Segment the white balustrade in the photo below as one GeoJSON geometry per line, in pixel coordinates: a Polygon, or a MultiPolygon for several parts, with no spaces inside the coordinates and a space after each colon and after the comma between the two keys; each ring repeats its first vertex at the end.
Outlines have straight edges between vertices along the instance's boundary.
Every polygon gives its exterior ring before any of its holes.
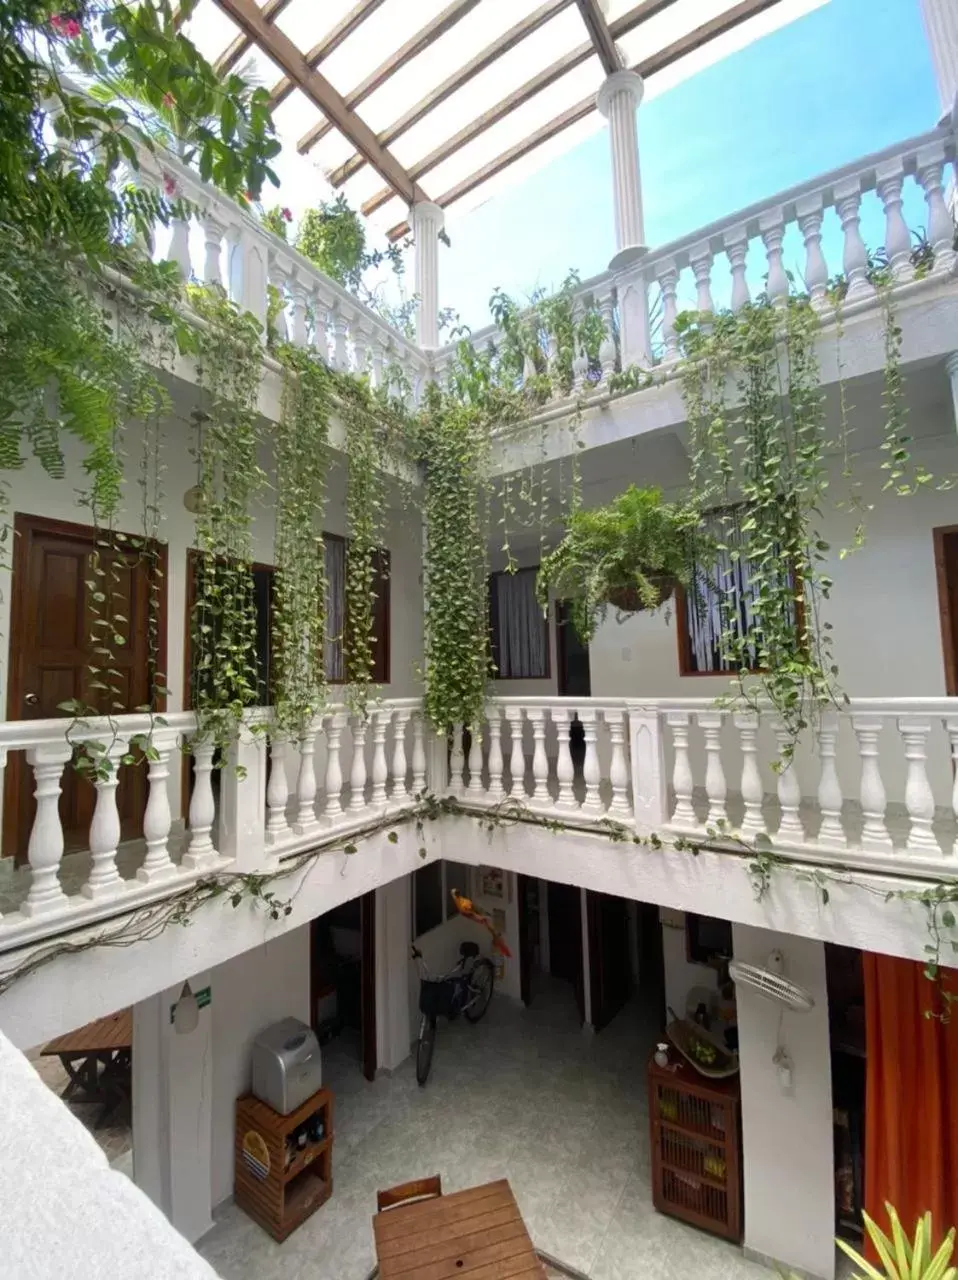
{"type": "Polygon", "coordinates": [[[405,803],[409,796],[407,780],[406,728],[412,715],[411,709],[399,708],[395,714],[393,725],[392,783],[391,794],[392,799],[405,803]]]}
{"type": "Polygon", "coordinates": [[[149,792],[143,822],[143,829],[146,851],[143,863],[137,872],[137,879],[149,882],[172,875],[177,870],[169,852],[169,839],[172,823],[169,793],[170,758],[177,745],[179,734],[175,731],[160,729],[153,733],[151,745],[153,758],[148,763],[149,792]]]}
{"type": "Polygon", "coordinates": [[[777,791],[780,809],[780,819],[776,834],[779,839],[796,840],[803,840],[805,834],[800,815],[801,788],[797,775],[793,757],[789,754],[794,745],[792,729],[779,720],[775,726],[775,735],[778,745],[779,757],[776,766],[778,770],[777,791]]]}
{"type": "Polygon", "coordinates": [[[426,725],[422,712],[415,711],[412,718],[413,730],[413,745],[411,762],[412,774],[412,796],[420,796],[426,791],[426,758],[424,738],[426,725]]]}
{"type": "Polygon", "coordinates": [[[349,779],[349,790],[348,811],[353,814],[362,812],[366,805],[365,791],[367,778],[366,745],[368,723],[364,716],[354,716],[352,723],[352,733],[353,751],[349,779]]]}
{"type": "Polygon", "coordinates": [[[683,711],[668,711],[666,715],[666,721],[672,732],[674,755],[672,783],[675,799],[675,805],[672,815],[672,823],[679,827],[693,828],[698,824],[692,801],[694,790],[694,782],[689,754],[690,714],[683,711]]]}
{"type": "Polygon", "coordinates": [[[953,784],[952,782],[951,808],[956,827],[956,834],[951,853],[958,857],[958,718],[946,718],[944,723],[949,738],[953,784]]]}
{"type": "Polygon", "coordinates": [[[821,767],[817,796],[821,817],[818,840],[842,848],[848,843],[842,820],[843,797],[836,764],[836,749],[839,725],[837,712],[833,709],[826,709],[821,712],[818,733],[818,745],[821,767]]]}
{"type": "MultiPolygon", "coordinates": [[[[273,733],[270,742],[269,775],[266,794],[267,812],[266,839],[268,844],[276,844],[285,838],[290,832],[287,814],[289,791],[287,768],[287,741],[280,733],[273,733]]],[[[198,762],[194,767],[199,768],[198,762]]]]}
{"type": "Polygon", "coordinates": [[[759,226],[767,257],[768,268],[766,290],[770,299],[782,305],[788,297],[789,285],[782,258],[782,248],[784,233],[782,209],[775,209],[759,217],[759,226]]]}
{"type": "Polygon", "coordinates": [[[523,738],[523,710],[518,707],[510,706],[505,709],[506,720],[509,724],[511,737],[510,764],[510,783],[508,795],[520,801],[526,798],[525,775],[526,765],[523,738]]]}
{"type": "Polygon", "coordinates": [[[450,791],[454,796],[463,793],[463,773],[465,766],[465,758],[463,750],[463,725],[455,724],[452,730],[452,740],[449,764],[450,779],[449,784],[450,791]]]}
{"type": "Polygon", "coordinates": [[[526,713],[532,728],[533,738],[533,757],[532,761],[533,789],[531,804],[539,806],[547,806],[551,804],[551,798],[548,787],[549,766],[546,750],[546,711],[541,708],[529,708],[526,713]]]}
{"type": "Polygon", "coordinates": [[[611,758],[609,776],[612,792],[612,797],[608,811],[610,816],[620,820],[632,816],[632,807],[629,790],[630,774],[627,757],[626,740],[626,716],[624,710],[614,709],[603,709],[603,718],[609,730],[611,746],[611,758]]]}
{"type": "Polygon", "coordinates": [[[705,790],[708,801],[707,822],[709,826],[717,826],[727,821],[727,811],[726,807],[727,785],[721,758],[722,746],[720,737],[725,714],[720,711],[711,711],[697,714],[697,723],[703,732],[706,756],[705,790]]]}
{"type": "Polygon", "coordinates": [[[469,776],[466,792],[468,799],[473,800],[484,792],[482,777],[483,751],[482,724],[477,723],[469,729],[470,743],[467,763],[469,776]]]}
{"type": "Polygon", "coordinates": [[[877,175],[877,191],[884,207],[886,220],[885,231],[885,250],[894,279],[901,281],[910,278],[913,272],[910,260],[911,248],[911,237],[902,212],[902,192],[904,177],[904,167],[901,158],[879,167],[877,175]]]}
{"type": "Polygon", "coordinates": [[[326,719],[326,741],[327,751],[323,818],[328,822],[335,822],[343,813],[342,799],[343,777],[340,757],[342,741],[342,733],[348,718],[345,712],[335,712],[326,719]]]}
{"type": "Polygon", "coordinates": [[[558,787],[556,807],[562,809],[573,809],[578,807],[573,787],[574,779],[574,766],[571,754],[570,738],[571,726],[575,719],[575,713],[565,709],[552,708],[551,717],[556,729],[558,750],[556,768],[558,787]]]}
{"type": "Polygon", "coordinates": [[[322,728],[322,717],[317,717],[308,726],[298,744],[300,759],[296,785],[296,809],[293,827],[293,831],[298,835],[308,834],[318,826],[315,804],[317,789],[315,770],[315,759],[316,739],[322,728]]]}
{"type": "Polygon", "coordinates": [[[860,218],[861,186],[860,179],[852,178],[835,187],[835,201],[844,237],[843,268],[847,283],[847,299],[852,301],[861,296],[869,296],[874,290],[867,277],[868,267],[868,253],[861,233],[860,218]]]}
{"type": "Polygon", "coordinates": [[[501,741],[502,725],[498,708],[489,707],[487,714],[487,719],[489,738],[488,761],[489,784],[486,792],[493,803],[497,803],[505,797],[502,779],[504,764],[501,741]]]}
{"type": "Polygon", "coordinates": [[[604,807],[601,800],[600,791],[601,773],[597,748],[597,711],[582,709],[577,713],[582,724],[585,743],[585,755],[583,765],[583,779],[585,786],[585,793],[581,808],[584,814],[600,814],[604,807]]]}
{"type": "Polygon", "coordinates": [[[823,199],[819,192],[796,201],[796,213],[805,248],[805,286],[809,293],[812,305],[821,305],[825,299],[828,280],[828,271],[822,248],[823,199]]]}
{"type": "Polygon", "coordinates": [[[89,833],[89,845],[91,856],[91,868],[88,880],[81,888],[81,894],[92,900],[114,896],[123,883],[115,863],[121,836],[121,823],[117,800],[117,790],[120,779],[120,762],[129,747],[126,741],[118,737],[106,749],[103,772],[95,780],[97,796],[89,833]]]}
{"type": "Polygon", "coordinates": [[[930,718],[918,716],[907,716],[898,719],[898,728],[903,740],[907,769],[904,798],[910,824],[906,846],[907,851],[919,854],[939,851],[938,842],[932,830],[935,809],[934,796],[927,776],[927,741],[932,728],[930,718]]]}
{"type": "Polygon", "coordinates": [[[889,850],[893,845],[885,822],[886,794],[880,771],[878,759],[879,754],[878,741],[883,724],[882,718],[877,715],[853,715],[852,724],[858,740],[861,765],[860,800],[863,818],[862,845],[865,849],[879,851],[889,850]]]}
{"type": "Polygon", "coordinates": [[[742,773],[740,786],[744,809],[743,817],[739,829],[744,838],[749,839],[766,830],[762,810],[764,790],[757,758],[757,740],[759,721],[757,713],[749,711],[736,714],[733,722],[738,730],[742,755],[742,773]]]}
{"type": "Polygon", "coordinates": [[[676,358],[679,352],[676,324],[678,311],[677,302],[677,287],[678,273],[673,262],[660,271],[658,278],[661,291],[663,312],[662,327],[662,336],[664,347],[663,359],[667,361],[676,358]]]}
{"type": "Polygon", "coordinates": [[[725,234],[724,241],[731,270],[732,281],[731,290],[731,308],[737,310],[750,302],[750,291],[746,276],[746,262],[748,250],[748,232],[744,226],[740,226],[725,234]]]}
{"type": "MultiPolygon", "coordinates": [[[[183,866],[199,871],[214,865],[218,856],[211,836],[216,814],[212,780],[215,746],[211,743],[196,739],[191,745],[193,764],[193,786],[188,810],[189,838],[188,847],[182,861],[183,866]]],[[[273,743],[272,770],[276,775],[276,785],[270,777],[273,801],[267,792],[268,805],[276,803],[279,796],[279,783],[282,779],[281,810],[278,821],[271,808],[270,821],[273,825],[267,830],[275,840],[287,831],[285,807],[288,794],[284,757],[280,753],[278,769],[275,753],[279,744],[273,743]]]]}
{"type": "Polygon", "coordinates": [[[373,754],[371,775],[372,781],[372,789],[370,803],[374,808],[384,806],[387,801],[386,785],[388,778],[388,769],[385,748],[387,728],[392,717],[392,711],[385,707],[380,706],[373,711],[372,730],[373,754]]]}
{"type": "Polygon", "coordinates": [[[708,243],[704,242],[693,247],[689,252],[689,259],[692,269],[696,286],[696,310],[703,313],[710,313],[714,311],[714,305],[711,289],[711,273],[713,261],[713,255],[708,243]]]}
{"type": "Polygon", "coordinates": [[[954,224],[945,201],[942,177],[945,154],[943,143],[936,143],[919,151],[917,162],[917,179],[924,192],[927,210],[927,237],[935,256],[935,266],[949,272],[955,263],[954,236],[954,224]]]}

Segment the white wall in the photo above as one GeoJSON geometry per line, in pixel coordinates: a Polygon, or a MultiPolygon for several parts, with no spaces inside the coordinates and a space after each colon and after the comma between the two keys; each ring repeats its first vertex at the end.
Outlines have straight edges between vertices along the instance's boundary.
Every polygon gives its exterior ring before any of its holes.
{"type": "Polygon", "coordinates": [[[740,1042],[741,1096],[743,1138],[745,1247],[760,1256],[832,1280],[835,1263],[832,1093],[824,944],[819,942],[735,924],[733,938],[735,959],[764,967],[773,949],[783,951],[785,975],[810,991],[816,1003],[810,1012],[781,1014],[777,1004],[739,984],[736,993],[740,1042]],[[794,1063],[789,1087],[785,1088],[772,1058],[781,1042],[794,1063]]]}
{"type": "Polygon", "coordinates": [[[251,1053],[253,1040],[260,1031],[289,1015],[309,1023],[309,925],[305,925],[252,949],[215,968],[211,976],[213,1033],[212,1046],[212,1203],[214,1207],[233,1194],[235,1101],[251,1087],[251,1053]]]}
{"type": "Polygon", "coordinates": [[[681,1018],[685,1017],[688,993],[694,987],[704,987],[717,991],[717,972],[713,967],[693,962],[688,959],[685,921],[687,913],[662,908],[660,912],[664,964],[666,1004],[681,1018]]]}
{"type": "Polygon", "coordinates": [[[410,959],[411,917],[411,898],[408,878],[403,878],[376,889],[376,992],[377,1066],[391,1072],[409,1056],[413,1024],[410,1017],[408,974],[410,959]]]}

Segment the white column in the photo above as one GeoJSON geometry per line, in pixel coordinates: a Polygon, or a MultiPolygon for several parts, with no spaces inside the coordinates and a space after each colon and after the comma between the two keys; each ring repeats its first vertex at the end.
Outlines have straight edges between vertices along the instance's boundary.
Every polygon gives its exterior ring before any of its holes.
{"type": "Polygon", "coordinates": [[[860,223],[861,183],[858,178],[851,178],[835,187],[834,193],[835,203],[844,234],[843,269],[848,285],[847,296],[849,300],[872,294],[874,290],[867,277],[868,261],[867,250],[862,237],[860,223]]]}
{"type": "Polygon", "coordinates": [[[609,75],[597,93],[596,106],[609,122],[617,253],[613,260],[613,266],[646,250],[638,146],[636,111],[643,97],[644,88],[641,76],[630,70],[619,70],[609,75]]]}
{"type": "Polygon", "coordinates": [[[410,219],[415,249],[415,291],[419,299],[416,318],[416,340],[421,348],[435,348],[439,346],[438,329],[438,256],[439,234],[443,230],[444,216],[442,208],[433,202],[423,201],[413,205],[410,210],[410,219]]]}
{"type": "Polygon", "coordinates": [[[316,826],[318,821],[315,810],[315,800],[317,789],[315,771],[315,755],[316,739],[322,727],[322,718],[315,718],[305,729],[298,746],[300,757],[296,788],[296,807],[293,829],[296,834],[304,834],[316,826]]]}
{"type": "Polygon", "coordinates": [[[882,202],[886,217],[885,236],[885,248],[890,267],[896,280],[909,279],[913,273],[910,259],[911,245],[910,233],[902,211],[902,192],[904,176],[904,164],[899,158],[877,168],[877,192],[882,202]]]}
{"type": "Polygon", "coordinates": [[[668,792],[662,724],[658,710],[629,702],[629,721],[633,806],[636,823],[654,829],[668,820],[668,792]]]}
{"type": "Polygon", "coordinates": [[[766,251],[768,268],[767,281],[767,292],[770,299],[781,304],[787,300],[789,286],[782,259],[782,245],[784,233],[783,211],[779,208],[760,216],[759,221],[759,228],[766,251]]]}
{"type": "Polygon", "coordinates": [[[778,743],[780,756],[777,789],[781,814],[779,826],[776,834],[778,838],[792,838],[796,840],[804,840],[805,834],[800,816],[801,788],[796,772],[793,759],[787,755],[789,747],[794,746],[792,731],[780,720],[775,727],[775,735],[778,743]]]}
{"type": "Polygon", "coordinates": [[[412,1036],[408,980],[409,962],[409,940],[412,935],[411,900],[407,877],[402,877],[377,888],[375,912],[376,932],[376,987],[377,1067],[389,1071],[396,1069],[409,1055],[412,1036]]]}
{"type": "MultiPolygon", "coordinates": [[[[219,838],[221,855],[234,860],[233,870],[238,872],[261,871],[268,863],[266,852],[266,740],[264,734],[255,734],[243,728],[227,754],[225,766],[221,771],[221,801],[219,838]]],[[[310,755],[309,764],[312,769],[313,759],[310,755]]],[[[310,804],[310,817],[314,819],[310,804]]]]}
{"type": "Polygon", "coordinates": [[[958,8],[953,0],[920,0],[923,21],[934,73],[938,89],[942,118],[949,116],[954,109],[958,95],[958,8]]]}
{"type": "Polygon", "coordinates": [[[696,284],[696,311],[707,314],[714,312],[714,303],[711,291],[711,274],[713,262],[713,254],[708,242],[704,241],[692,247],[689,251],[690,264],[696,284]]]}
{"type": "Polygon", "coordinates": [[[662,325],[662,335],[664,347],[663,359],[668,360],[676,358],[678,354],[678,342],[675,326],[677,315],[677,288],[678,272],[673,262],[659,272],[658,276],[662,297],[663,316],[662,325]]]}
{"type": "Polygon", "coordinates": [[[732,276],[731,299],[731,307],[734,312],[750,302],[750,291],[746,276],[746,264],[749,245],[748,229],[742,225],[724,234],[724,242],[732,276]]]}
{"type": "Polygon", "coordinates": [[[919,151],[917,159],[917,178],[925,195],[927,210],[927,237],[934,253],[934,270],[946,273],[951,271],[955,263],[955,252],[953,246],[954,224],[945,200],[943,184],[943,170],[945,158],[944,143],[937,143],[919,151]]]}

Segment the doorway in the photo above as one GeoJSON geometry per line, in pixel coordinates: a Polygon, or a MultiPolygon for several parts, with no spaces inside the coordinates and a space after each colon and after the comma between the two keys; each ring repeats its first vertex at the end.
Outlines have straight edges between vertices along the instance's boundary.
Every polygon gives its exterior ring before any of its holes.
{"type": "MultiPolygon", "coordinates": [[[[106,712],[130,712],[149,703],[155,684],[161,683],[166,661],[166,546],[158,543],[146,554],[130,545],[99,550],[102,565],[114,587],[116,632],[124,641],[115,645],[111,660],[115,673],[110,691],[93,687],[95,609],[93,605],[91,561],[103,536],[91,527],[17,513],[14,517],[8,720],[28,720],[63,717],[62,705],[73,700],[106,712]],[[159,602],[156,652],[150,652],[150,594],[159,602]]],[[[5,778],[3,853],[24,862],[35,808],[32,772],[22,752],[13,752],[5,778]]],[[[96,798],[95,788],[78,772],[68,767],[63,770],[59,810],[67,853],[86,847],[96,798]]],[[[123,840],[141,836],[146,797],[145,769],[131,765],[120,767],[117,797],[123,840]]]]}
{"type": "Polygon", "coordinates": [[[360,1064],[365,1079],[374,1080],[377,1067],[377,1044],[375,990],[376,955],[375,950],[375,889],[324,914],[311,922],[310,951],[310,1021],[322,1046],[335,1041],[337,1049],[360,1064]]]}
{"type": "Polygon", "coordinates": [[[938,589],[938,598],[946,692],[950,696],[958,695],[958,525],[933,529],[934,549],[938,589]]]}

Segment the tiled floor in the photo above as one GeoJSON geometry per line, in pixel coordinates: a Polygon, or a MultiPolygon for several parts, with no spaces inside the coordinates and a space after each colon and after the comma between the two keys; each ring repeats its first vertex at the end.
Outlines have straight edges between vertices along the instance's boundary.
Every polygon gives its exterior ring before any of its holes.
{"type": "MultiPolygon", "coordinates": [[[[128,1119],[117,1115],[101,1127],[95,1127],[101,1111],[101,1104],[70,1101],[65,1104],[91,1133],[114,1167],[119,1167],[125,1172],[132,1173],[132,1130],[128,1119]]],[[[59,1059],[53,1056],[41,1056],[39,1047],[27,1052],[27,1056],[45,1084],[60,1097],[68,1083],[68,1076],[59,1059]]]]}
{"type": "Polygon", "coordinates": [[[417,1087],[410,1061],[394,1075],[367,1084],[343,1046],[334,1043],[325,1056],[325,1080],[335,1091],[334,1193],[330,1201],[280,1246],[232,1204],[226,1207],[199,1250],[226,1280],[363,1280],[375,1262],[370,1220],[377,1188],[438,1171],[449,1191],[508,1176],[536,1246],[596,1280],[770,1280],[773,1273],[745,1259],[739,1249],[656,1213],[651,1206],[644,1065],[655,1028],[631,1005],[602,1034],[593,1037],[580,1031],[571,988],[552,980],[527,1009],[495,999],[484,1022],[475,1027],[463,1021],[440,1024],[432,1074],[424,1090],[417,1087]]]}

